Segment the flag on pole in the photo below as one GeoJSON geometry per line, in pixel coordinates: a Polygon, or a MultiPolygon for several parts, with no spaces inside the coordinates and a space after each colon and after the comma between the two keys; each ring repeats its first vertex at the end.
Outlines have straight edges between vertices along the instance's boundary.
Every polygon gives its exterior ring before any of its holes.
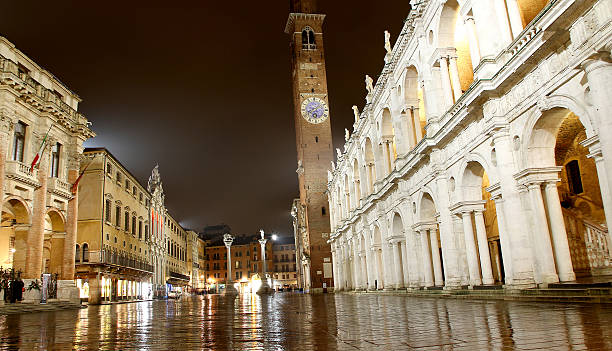
{"type": "Polygon", "coordinates": [[[78,185],[82,177],[87,169],[91,164],[94,161],[90,161],[84,168],[80,173],[78,177],[75,181],[74,183],[71,187],[71,192],[74,196],[76,194],[78,189],[78,185]]]}
{"type": "Polygon", "coordinates": [[[49,133],[51,129],[52,125],[49,128],[42,141],[40,147],[31,164],[30,171],[30,173],[32,173],[35,166],[37,165],[41,158],[44,151],[44,147],[46,143],[49,133]]]}

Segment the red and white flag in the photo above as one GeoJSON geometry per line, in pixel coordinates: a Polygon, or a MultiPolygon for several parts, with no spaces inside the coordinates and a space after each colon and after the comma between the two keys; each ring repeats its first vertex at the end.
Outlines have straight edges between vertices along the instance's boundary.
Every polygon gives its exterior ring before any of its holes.
{"type": "Polygon", "coordinates": [[[40,147],[31,164],[30,171],[30,173],[32,173],[34,169],[35,166],[37,165],[41,158],[44,151],[44,147],[46,143],[48,136],[52,126],[50,126],[49,130],[48,130],[43,139],[40,147]]]}

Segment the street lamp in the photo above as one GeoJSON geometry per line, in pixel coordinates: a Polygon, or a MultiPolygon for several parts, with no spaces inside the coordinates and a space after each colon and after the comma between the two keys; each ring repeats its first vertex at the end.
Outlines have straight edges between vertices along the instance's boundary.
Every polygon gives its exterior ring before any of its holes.
{"type": "Polygon", "coordinates": [[[227,249],[227,275],[225,291],[224,295],[231,296],[236,296],[238,293],[233,285],[231,271],[231,246],[233,242],[234,238],[230,233],[225,233],[223,241],[227,249]]]}
{"type": "Polygon", "coordinates": [[[266,257],[265,246],[268,240],[266,238],[265,240],[264,232],[263,228],[261,231],[260,229],[261,239],[258,240],[261,246],[262,253],[263,267],[262,265],[263,270],[262,277],[262,283],[259,290],[258,289],[257,294],[268,294],[272,292],[268,283],[268,280],[266,274],[267,269],[266,268],[266,257]]]}

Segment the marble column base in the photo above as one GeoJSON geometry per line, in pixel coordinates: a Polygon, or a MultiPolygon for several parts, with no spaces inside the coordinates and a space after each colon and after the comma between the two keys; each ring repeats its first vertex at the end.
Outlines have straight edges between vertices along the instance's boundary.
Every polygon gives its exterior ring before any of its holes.
{"type": "Polygon", "coordinates": [[[80,292],[78,288],[73,280],[57,280],[57,296],[58,300],[63,301],[67,301],[71,303],[80,303],[80,292]]]}
{"type": "Polygon", "coordinates": [[[239,293],[234,286],[234,284],[235,283],[231,282],[227,284],[226,285],[224,293],[225,296],[237,296],[239,293]]]}
{"type": "Polygon", "coordinates": [[[267,280],[263,280],[261,285],[256,294],[260,295],[264,295],[273,294],[274,292],[274,290],[270,288],[269,284],[268,284],[267,280]]]}

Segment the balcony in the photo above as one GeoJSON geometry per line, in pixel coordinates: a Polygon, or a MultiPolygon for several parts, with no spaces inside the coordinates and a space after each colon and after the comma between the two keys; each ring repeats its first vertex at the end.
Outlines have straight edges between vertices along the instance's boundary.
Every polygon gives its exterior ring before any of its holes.
{"type": "Polygon", "coordinates": [[[171,271],[170,272],[170,279],[175,279],[177,280],[189,282],[190,281],[190,277],[186,275],[171,271]]]}
{"type": "Polygon", "coordinates": [[[63,197],[70,198],[72,197],[72,194],[70,190],[70,184],[58,178],[52,177],[51,176],[48,180],[48,191],[55,194],[63,197]]]}
{"type": "MultiPolygon", "coordinates": [[[[152,265],[138,260],[103,250],[98,252],[91,251],[89,255],[89,262],[83,262],[83,264],[90,264],[99,265],[99,264],[111,266],[118,268],[126,268],[149,273],[153,273],[154,270],[152,265]]],[[[77,264],[81,264],[78,261],[77,264]]]]}
{"type": "Polygon", "coordinates": [[[21,162],[12,160],[6,162],[6,177],[34,187],[38,187],[39,183],[37,179],[38,174],[38,170],[34,169],[32,173],[30,173],[30,166],[25,164],[21,162]]]}

